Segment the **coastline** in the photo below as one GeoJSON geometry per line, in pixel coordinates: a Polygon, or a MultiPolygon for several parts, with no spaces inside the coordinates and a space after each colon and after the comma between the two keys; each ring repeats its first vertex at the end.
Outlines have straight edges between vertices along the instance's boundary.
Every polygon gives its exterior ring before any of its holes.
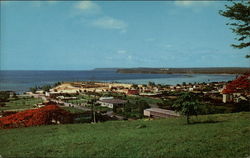
{"type": "Polygon", "coordinates": [[[223,74],[229,74],[227,75],[234,74],[239,74],[250,73],[250,68],[244,67],[227,67],[219,68],[214,67],[210,68],[163,68],[131,68],[117,69],[116,73],[125,73],[129,74],[132,73],[151,74],[190,74],[188,75],[195,74],[212,74],[210,75],[218,74],[222,75],[223,74]]]}
{"type": "Polygon", "coordinates": [[[8,71],[0,74],[2,74],[0,81],[0,90],[11,90],[22,93],[28,90],[32,87],[39,86],[47,85],[51,85],[57,82],[68,82],[85,81],[116,82],[123,83],[142,84],[146,84],[149,82],[154,82],[157,84],[163,84],[172,85],[181,84],[184,82],[189,83],[193,83],[225,81],[233,80],[236,76],[236,74],[134,74],[129,74],[117,73],[114,71],[13,71],[8,71]]]}

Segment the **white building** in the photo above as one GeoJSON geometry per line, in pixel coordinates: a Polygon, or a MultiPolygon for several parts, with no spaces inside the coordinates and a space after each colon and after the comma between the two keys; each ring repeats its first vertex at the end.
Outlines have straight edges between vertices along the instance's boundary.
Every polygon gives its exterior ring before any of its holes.
{"type": "Polygon", "coordinates": [[[101,104],[101,106],[110,108],[114,108],[114,106],[120,107],[126,105],[124,104],[128,102],[126,100],[116,99],[103,99],[105,100],[100,100],[96,102],[101,104]]]}
{"type": "Polygon", "coordinates": [[[169,110],[158,108],[148,108],[150,109],[145,109],[144,112],[144,116],[153,117],[159,118],[160,117],[166,118],[169,117],[178,117],[181,115],[175,112],[176,111],[169,110]]]}

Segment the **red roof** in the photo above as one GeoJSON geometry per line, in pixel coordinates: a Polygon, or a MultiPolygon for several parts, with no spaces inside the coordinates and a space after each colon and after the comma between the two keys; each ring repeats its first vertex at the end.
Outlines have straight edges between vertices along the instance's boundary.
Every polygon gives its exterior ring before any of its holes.
{"type": "Polygon", "coordinates": [[[223,94],[236,93],[249,93],[250,91],[250,74],[247,74],[243,75],[234,80],[227,84],[225,88],[224,88],[222,92],[223,94]]]}
{"type": "Polygon", "coordinates": [[[134,90],[128,89],[127,94],[135,95],[139,94],[139,90],[134,90]]]}

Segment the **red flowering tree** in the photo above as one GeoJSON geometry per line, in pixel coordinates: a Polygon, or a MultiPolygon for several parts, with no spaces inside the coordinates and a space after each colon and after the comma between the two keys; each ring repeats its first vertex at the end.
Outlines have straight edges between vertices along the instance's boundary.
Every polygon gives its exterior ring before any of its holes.
{"type": "Polygon", "coordinates": [[[226,85],[227,86],[223,89],[222,93],[226,94],[229,93],[249,93],[250,91],[250,74],[246,74],[244,75],[239,77],[226,85]]]}
{"type": "Polygon", "coordinates": [[[33,126],[46,125],[56,123],[68,123],[72,122],[72,117],[70,113],[66,111],[55,105],[50,105],[37,109],[28,110],[20,112],[1,118],[0,119],[0,128],[13,128],[26,127],[33,126]]]}

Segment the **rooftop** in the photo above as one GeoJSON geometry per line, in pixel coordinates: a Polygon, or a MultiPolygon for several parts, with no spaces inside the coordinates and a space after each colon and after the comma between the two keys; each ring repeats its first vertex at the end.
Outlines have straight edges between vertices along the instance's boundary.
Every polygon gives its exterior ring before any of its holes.
{"type": "Polygon", "coordinates": [[[179,114],[174,111],[170,110],[163,109],[159,108],[148,108],[150,109],[145,109],[146,111],[155,112],[162,113],[175,116],[181,116],[179,114]]]}

